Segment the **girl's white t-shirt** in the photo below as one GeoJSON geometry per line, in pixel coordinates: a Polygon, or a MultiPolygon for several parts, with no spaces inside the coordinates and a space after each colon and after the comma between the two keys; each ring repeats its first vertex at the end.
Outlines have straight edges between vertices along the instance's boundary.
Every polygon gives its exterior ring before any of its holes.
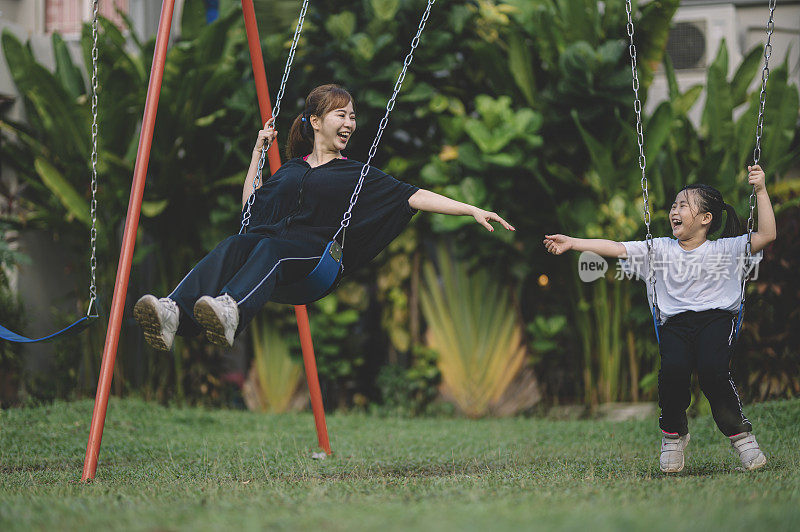
{"type": "MultiPolygon", "coordinates": [[[[755,268],[763,256],[763,252],[755,253],[748,262],[745,251],[747,239],[747,234],[736,237],[708,240],[693,250],[687,251],[680,246],[677,239],[664,237],[653,239],[653,264],[656,281],[657,302],[663,322],[670,317],[686,311],[701,311],[715,309],[738,311],[741,297],[741,283],[746,264],[748,269],[755,268]]],[[[622,273],[645,280],[648,270],[646,241],[628,241],[621,243],[625,246],[627,258],[619,261],[622,273]]],[[[651,285],[647,283],[648,298],[652,301],[651,285]]]]}

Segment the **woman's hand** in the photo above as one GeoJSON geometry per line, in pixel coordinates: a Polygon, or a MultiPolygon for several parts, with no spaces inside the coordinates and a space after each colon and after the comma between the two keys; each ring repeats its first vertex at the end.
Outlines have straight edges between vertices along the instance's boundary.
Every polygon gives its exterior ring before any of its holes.
{"type": "Polygon", "coordinates": [[[546,235],[543,242],[548,252],[555,255],[559,255],[573,248],[573,239],[568,236],[560,234],[553,235],[546,235]]]}
{"type": "Polygon", "coordinates": [[[755,186],[755,192],[759,193],[765,190],[765,174],[759,165],[755,165],[751,166],[748,166],[748,181],[750,185],[755,186]]]}
{"type": "Polygon", "coordinates": [[[458,201],[425,189],[419,189],[409,197],[408,204],[412,209],[443,214],[463,216],[470,215],[474,217],[476,221],[485,227],[488,231],[495,231],[489,221],[499,222],[502,226],[511,231],[515,231],[515,228],[509,224],[496,213],[484,210],[469,204],[458,201]]]}
{"type": "Polygon", "coordinates": [[[472,215],[476,221],[488,229],[490,232],[495,230],[489,222],[492,221],[499,222],[506,230],[515,231],[515,228],[509,224],[502,218],[494,212],[490,212],[476,207],[473,207],[472,215]]]}
{"type": "Polygon", "coordinates": [[[272,144],[277,136],[277,132],[273,128],[272,124],[268,123],[261,131],[259,131],[257,140],[254,148],[254,152],[260,152],[264,147],[272,144]]]}

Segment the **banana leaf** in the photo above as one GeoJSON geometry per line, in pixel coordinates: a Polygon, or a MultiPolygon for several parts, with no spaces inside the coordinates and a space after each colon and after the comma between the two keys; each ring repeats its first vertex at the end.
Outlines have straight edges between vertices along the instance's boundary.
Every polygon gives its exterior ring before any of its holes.
{"type": "Polygon", "coordinates": [[[748,91],[755,77],[760,70],[763,53],[763,47],[756,46],[746,54],[736,71],[731,82],[732,106],[737,107],[746,102],[748,91]]]}
{"type": "Polygon", "coordinates": [[[88,225],[90,224],[89,204],[62,175],[57,169],[44,159],[38,158],[34,162],[36,170],[43,182],[53,194],[57,197],[68,213],[67,220],[74,218],[88,225]]]}
{"type": "Polygon", "coordinates": [[[429,346],[439,354],[437,363],[442,375],[443,393],[454,401],[458,408],[471,417],[482,417],[499,401],[521,369],[526,355],[526,349],[522,340],[522,328],[506,291],[484,271],[468,272],[466,267],[453,262],[445,252],[440,251],[438,272],[430,263],[424,267],[424,285],[421,294],[422,311],[428,324],[427,339],[429,346]]]}
{"type": "Polygon", "coordinates": [[[66,44],[59,34],[53,33],[52,38],[52,42],[56,66],[56,76],[61,80],[61,84],[70,95],[74,99],[83,94],[84,94],[85,88],[82,75],[79,69],[75,66],[73,62],[66,44]]]}
{"type": "Polygon", "coordinates": [[[707,77],[707,86],[706,105],[703,120],[707,137],[710,141],[712,150],[727,150],[733,143],[733,102],[731,92],[731,87],[727,80],[728,64],[728,54],[724,39],[721,43],[716,57],[709,67],[707,77]]]}

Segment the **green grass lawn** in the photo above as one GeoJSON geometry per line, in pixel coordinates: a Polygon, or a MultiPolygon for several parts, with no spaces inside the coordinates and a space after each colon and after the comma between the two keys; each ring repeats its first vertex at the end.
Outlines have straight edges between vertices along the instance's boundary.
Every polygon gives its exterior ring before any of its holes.
{"type": "Polygon", "coordinates": [[[751,405],[746,410],[769,461],[764,470],[748,473],[737,471],[738,461],[709,417],[692,420],[686,467],[678,476],[663,476],[658,470],[659,433],[656,419],[615,423],[598,421],[554,421],[543,419],[398,419],[349,414],[328,417],[335,456],[320,462],[309,458],[315,439],[311,415],[266,415],[247,412],[167,408],[134,400],[111,400],[96,482],[86,485],[79,483],[92,407],[90,400],[0,412],[0,530],[124,529],[145,530],[200,529],[313,529],[336,530],[371,529],[513,530],[521,528],[582,530],[645,528],[649,530],[796,530],[800,525],[800,400],[751,405]]]}

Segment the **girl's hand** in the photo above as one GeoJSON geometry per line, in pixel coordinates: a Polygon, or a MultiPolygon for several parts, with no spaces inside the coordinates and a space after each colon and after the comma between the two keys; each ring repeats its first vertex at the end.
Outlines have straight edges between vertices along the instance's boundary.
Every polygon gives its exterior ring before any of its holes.
{"type": "Polygon", "coordinates": [[[571,237],[560,234],[553,235],[546,235],[543,242],[548,252],[555,255],[559,255],[573,248],[573,242],[571,237]]]}
{"type": "Polygon", "coordinates": [[[265,146],[269,146],[274,141],[277,136],[277,132],[273,128],[272,124],[268,123],[265,128],[259,131],[257,140],[254,149],[254,151],[260,152],[265,146]]]}
{"type": "Polygon", "coordinates": [[[753,166],[748,166],[748,180],[749,184],[755,186],[756,193],[759,193],[765,190],[765,173],[758,164],[753,166]]]}
{"type": "Polygon", "coordinates": [[[485,227],[491,232],[495,230],[488,221],[499,222],[506,230],[515,231],[515,228],[506,222],[505,220],[495,213],[483,210],[479,208],[475,207],[472,214],[476,221],[485,227]]]}

